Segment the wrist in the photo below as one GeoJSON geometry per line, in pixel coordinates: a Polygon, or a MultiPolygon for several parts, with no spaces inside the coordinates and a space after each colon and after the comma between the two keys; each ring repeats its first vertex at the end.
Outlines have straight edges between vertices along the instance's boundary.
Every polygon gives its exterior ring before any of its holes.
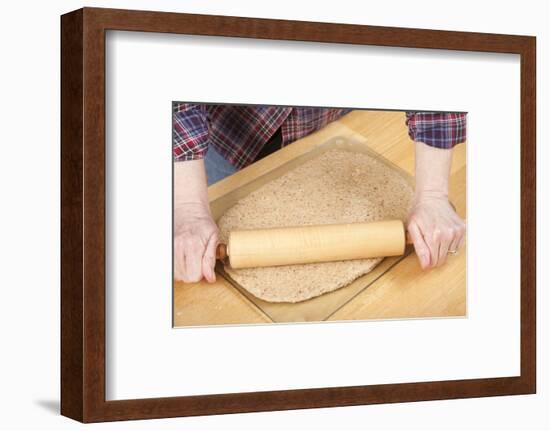
{"type": "Polygon", "coordinates": [[[182,207],[209,207],[208,193],[200,193],[192,194],[186,193],[186,196],[174,196],[174,206],[176,209],[182,207]]]}
{"type": "Polygon", "coordinates": [[[433,171],[426,169],[416,171],[415,195],[422,197],[448,197],[448,174],[441,172],[433,171]]]}
{"type": "Polygon", "coordinates": [[[193,201],[180,202],[175,205],[174,209],[176,216],[179,215],[181,216],[186,215],[200,216],[209,215],[210,217],[211,213],[210,208],[208,203],[201,200],[193,201]]]}
{"type": "Polygon", "coordinates": [[[203,159],[178,162],[174,164],[174,206],[176,211],[181,209],[188,210],[201,210],[205,209],[209,211],[209,204],[206,174],[203,159]]]}
{"type": "Polygon", "coordinates": [[[448,199],[449,178],[452,159],[452,151],[444,149],[435,148],[421,142],[416,142],[415,151],[415,197],[417,200],[434,199],[448,199]]]}
{"type": "Polygon", "coordinates": [[[441,199],[448,201],[448,191],[443,189],[415,189],[414,200],[416,202],[428,200],[436,199],[440,200],[441,199]]]}

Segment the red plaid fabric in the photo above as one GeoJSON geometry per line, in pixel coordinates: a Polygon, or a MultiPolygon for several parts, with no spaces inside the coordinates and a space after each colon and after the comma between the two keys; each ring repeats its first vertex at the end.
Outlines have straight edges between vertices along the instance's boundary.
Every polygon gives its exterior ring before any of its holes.
{"type": "MultiPolygon", "coordinates": [[[[303,137],[348,113],[352,109],[261,106],[244,106],[173,103],[173,155],[175,161],[202,159],[212,144],[222,156],[238,169],[242,168],[253,162],[265,144],[277,130],[281,127],[282,147],[303,137]]],[[[407,113],[406,120],[411,138],[439,148],[450,148],[465,139],[466,125],[466,114],[434,113],[407,113]]]]}
{"type": "Polygon", "coordinates": [[[280,126],[282,135],[282,147],[320,128],[347,113],[349,109],[312,108],[265,106],[212,105],[175,103],[173,111],[173,154],[176,161],[200,159],[205,155],[209,145],[213,145],[220,154],[234,166],[239,169],[246,166],[254,161],[264,145],[280,126]]]}
{"type": "Polygon", "coordinates": [[[415,141],[419,141],[431,146],[444,149],[448,149],[466,140],[466,113],[448,113],[426,112],[406,112],[406,123],[408,127],[409,136],[415,141]]]}

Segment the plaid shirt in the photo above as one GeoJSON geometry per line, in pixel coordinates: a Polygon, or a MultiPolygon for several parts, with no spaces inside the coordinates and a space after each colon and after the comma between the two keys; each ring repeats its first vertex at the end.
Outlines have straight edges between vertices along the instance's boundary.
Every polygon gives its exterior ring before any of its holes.
{"type": "MultiPolygon", "coordinates": [[[[254,161],[265,144],[277,130],[281,127],[282,147],[305,136],[348,113],[352,109],[316,108],[261,106],[239,106],[173,103],[173,155],[175,161],[180,161],[200,159],[204,157],[209,145],[213,145],[222,156],[238,169],[243,168],[254,161]]],[[[465,140],[466,126],[466,114],[436,113],[409,113],[405,116],[411,138],[439,148],[450,148],[465,140]]]]}
{"type": "Polygon", "coordinates": [[[466,113],[445,113],[423,112],[406,112],[406,124],[408,127],[408,132],[411,139],[416,142],[422,142],[431,146],[443,149],[449,149],[466,140],[466,113]]]}

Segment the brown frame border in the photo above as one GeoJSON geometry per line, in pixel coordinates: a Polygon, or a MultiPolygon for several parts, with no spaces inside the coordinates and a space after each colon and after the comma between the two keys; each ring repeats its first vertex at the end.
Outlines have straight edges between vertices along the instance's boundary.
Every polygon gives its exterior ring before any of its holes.
{"type": "Polygon", "coordinates": [[[83,422],[90,422],[339,406],[536,393],[536,239],[536,37],[294,21],[94,8],[83,8],[61,16],[61,373],[61,414],[83,422]],[[519,54],[521,61],[521,376],[510,377],[327,388],[109,401],[105,400],[105,252],[105,30],[119,30],[338,43],[519,54]]]}

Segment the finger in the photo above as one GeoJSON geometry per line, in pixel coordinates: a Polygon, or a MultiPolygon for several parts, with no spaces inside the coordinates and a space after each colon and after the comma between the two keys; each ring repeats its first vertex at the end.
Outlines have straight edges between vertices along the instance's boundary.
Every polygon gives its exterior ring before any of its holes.
{"type": "Polygon", "coordinates": [[[184,278],[184,273],[183,269],[184,261],[183,256],[181,256],[181,263],[177,263],[175,259],[174,260],[174,279],[177,281],[185,281],[184,278]]]}
{"type": "Polygon", "coordinates": [[[462,236],[459,231],[454,235],[453,239],[450,244],[448,249],[450,253],[454,253],[458,251],[460,247],[460,243],[462,236]]]}
{"type": "Polygon", "coordinates": [[[174,242],[174,255],[173,259],[174,271],[174,279],[177,281],[185,281],[184,278],[185,273],[184,272],[184,267],[185,263],[183,249],[181,242],[178,238],[174,242]]]}
{"type": "Polygon", "coordinates": [[[467,235],[463,234],[460,239],[459,243],[458,248],[459,249],[463,247],[464,247],[465,242],[466,238],[466,236],[467,235]]]}
{"type": "Polygon", "coordinates": [[[408,227],[408,231],[414,245],[415,251],[419,260],[422,269],[426,269],[430,264],[430,251],[427,245],[419,228],[416,223],[411,223],[408,227]]]}
{"type": "Polygon", "coordinates": [[[201,257],[197,255],[193,252],[186,251],[184,255],[183,280],[188,283],[192,283],[199,282],[202,278],[201,261],[201,257]]]}
{"type": "Polygon", "coordinates": [[[449,246],[447,254],[450,255],[455,255],[457,254],[460,247],[459,244],[459,239],[458,237],[452,241],[449,246]]]}
{"type": "Polygon", "coordinates": [[[465,223],[462,219],[458,217],[458,219],[455,224],[455,234],[452,242],[449,249],[451,251],[458,251],[461,247],[463,243],[466,229],[465,227],[465,223]]]}
{"type": "Polygon", "coordinates": [[[215,282],[216,278],[214,269],[215,265],[215,260],[216,249],[218,242],[218,237],[217,233],[213,233],[210,237],[208,242],[206,246],[205,252],[202,261],[202,272],[207,281],[211,283],[215,282]]]}
{"type": "Polygon", "coordinates": [[[454,238],[454,233],[451,231],[445,232],[441,235],[439,246],[439,250],[438,261],[437,266],[441,266],[446,262],[450,248],[452,242],[454,238]]]}
{"type": "Polygon", "coordinates": [[[202,276],[202,259],[204,247],[198,238],[192,238],[187,240],[186,244],[184,246],[184,281],[189,282],[197,282],[201,280],[202,276]]]}
{"type": "Polygon", "coordinates": [[[464,230],[463,228],[459,234],[457,242],[457,246],[456,250],[457,250],[461,249],[464,245],[466,237],[466,235],[465,228],[464,230]]]}
{"type": "Polygon", "coordinates": [[[427,245],[430,251],[430,267],[432,268],[438,266],[441,237],[441,231],[437,228],[429,232],[423,232],[424,237],[427,245]]]}

